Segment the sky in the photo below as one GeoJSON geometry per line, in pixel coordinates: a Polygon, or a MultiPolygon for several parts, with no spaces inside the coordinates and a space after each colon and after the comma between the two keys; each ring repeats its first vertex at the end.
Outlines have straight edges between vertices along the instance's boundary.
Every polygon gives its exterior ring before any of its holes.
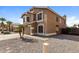
{"type": "MultiPolygon", "coordinates": [[[[31,8],[33,7],[31,6],[0,6],[0,17],[4,17],[6,20],[11,21],[15,23],[22,23],[21,15],[25,12],[26,12],[31,8]]],[[[52,9],[60,15],[62,16],[65,15],[67,16],[67,22],[66,20],[67,26],[73,26],[75,24],[79,24],[79,14],[78,16],[79,12],[79,7],[77,6],[50,6],[48,7],[52,9]]]]}

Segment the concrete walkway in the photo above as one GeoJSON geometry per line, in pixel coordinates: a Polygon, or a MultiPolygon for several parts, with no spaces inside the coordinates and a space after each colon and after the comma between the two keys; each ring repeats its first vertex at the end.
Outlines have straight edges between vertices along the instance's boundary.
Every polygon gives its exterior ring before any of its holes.
{"type": "MultiPolygon", "coordinates": [[[[8,34],[6,35],[0,34],[0,42],[2,40],[6,40],[18,38],[20,37],[18,33],[14,33],[12,34],[8,34]]],[[[46,38],[40,37],[28,35],[27,36],[25,33],[24,38],[28,39],[26,38],[31,39],[45,40],[49,40],[46,38]]]]}
{"type": "Polygon", "coordinates": [[[15,34],[8,34],[6,35],[0,34],[0,42],[2,40],[6,40],[10,39],[19,38],[19,34],[17,33],[13,33],[15,34]]]}
{"type": "Polygon", "coordinates": [[[35,36],[28,35],[24,35],[25,38],[32,39],[43,40],[48,40],[48,38],[41,37],[35,36]]]}

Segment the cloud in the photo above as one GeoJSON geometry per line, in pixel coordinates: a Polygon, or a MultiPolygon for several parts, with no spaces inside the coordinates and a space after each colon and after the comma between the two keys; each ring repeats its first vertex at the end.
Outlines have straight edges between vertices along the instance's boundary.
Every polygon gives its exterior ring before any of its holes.
{"type": "Polygon", "coordinates": [[[69,26],[69,27],[74,25],[75,24],[79,24],[79,19],[75,16],[71,16],[73,17],[68,17],[67,20],[67,26],[69,26]]]}
{"type": "Polygon", "coordinates": [[[19,22],[21,24],[23,24],[23,21],[20,17],[19,22]]]}

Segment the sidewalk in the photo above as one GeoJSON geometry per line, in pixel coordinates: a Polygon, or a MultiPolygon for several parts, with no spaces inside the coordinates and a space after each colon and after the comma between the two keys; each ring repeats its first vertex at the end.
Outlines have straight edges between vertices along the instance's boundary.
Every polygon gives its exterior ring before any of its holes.
{"type": "Polygon", "coordinates": [[[28,35],[24,35],[25,38],[32,39],[44,40],[48,40],[48,38],[46,38],[35,36],[28,35]]]}
{"type": "MultiPolygon", "coordinates": [[[[14,33],[12,34],[8,34],[6,35],[0,34],[0,41],[3,40],[13,39],[18,38],[20,37],[18,33],[14,33]]],[[[40,37],[28,35],[27,36],[25,33],[24,38],[28,39],[32,39],[43,40],[47,40],[47,38],[40,37]]]]}
{"type": "Polygon", "coordinates": [[[19,38],[19,34],[17,33],[13,33],[15,34],[10,34],[6,35],[0,34],[0,42],[2,40],[6,40],[10,39],[19,38]]]}

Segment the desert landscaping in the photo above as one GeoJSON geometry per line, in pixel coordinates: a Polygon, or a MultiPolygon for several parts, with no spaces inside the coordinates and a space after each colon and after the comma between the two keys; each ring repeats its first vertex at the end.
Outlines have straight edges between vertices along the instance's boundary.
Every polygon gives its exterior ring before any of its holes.
{"type": "MultiPolygon", "coordinates": [[[[43,53],[44,48],[43,47],[43,43],[46,43],[44,42],[46,38],[47,40],[48,38],[47,43],[48,43],[47,47],[44,47],[47,49],[46,53],[78,53],[79,51],[79,37],[77,36],[69,35],[63,35],[63,34],[56,36],[48,37],[50,38],[44,37],[45,38],[41,37],[42,39],[44,40],[41,40],[39,39],[40,37],[35,38],[37,39],[30,39],[32,38],[28,39],[26,38],[28,38],[27,35],[24,37],[26,40],[21,40],[23,39],[19,38],[19,34],[18,33],[16,34],[12,34],[12,36],[15,35],[13,36],[17,36],[16,37],[12,37],[12,39],[6,39],[7,40],[2,39],[4,40],[0,39],[0,53],[43,53]],[[71,38],[69,37],[71,36],[71,38]]],[[[11,38],[11,34],[10,33],[10,38],[11,38]]],[[[1,35],[0,38],[2,37],[1,35]]],[[[36,37],[35,35],[34,37],[36,37]]],[[[9,35],[8,36],[9,38],[9,35]]]]}

